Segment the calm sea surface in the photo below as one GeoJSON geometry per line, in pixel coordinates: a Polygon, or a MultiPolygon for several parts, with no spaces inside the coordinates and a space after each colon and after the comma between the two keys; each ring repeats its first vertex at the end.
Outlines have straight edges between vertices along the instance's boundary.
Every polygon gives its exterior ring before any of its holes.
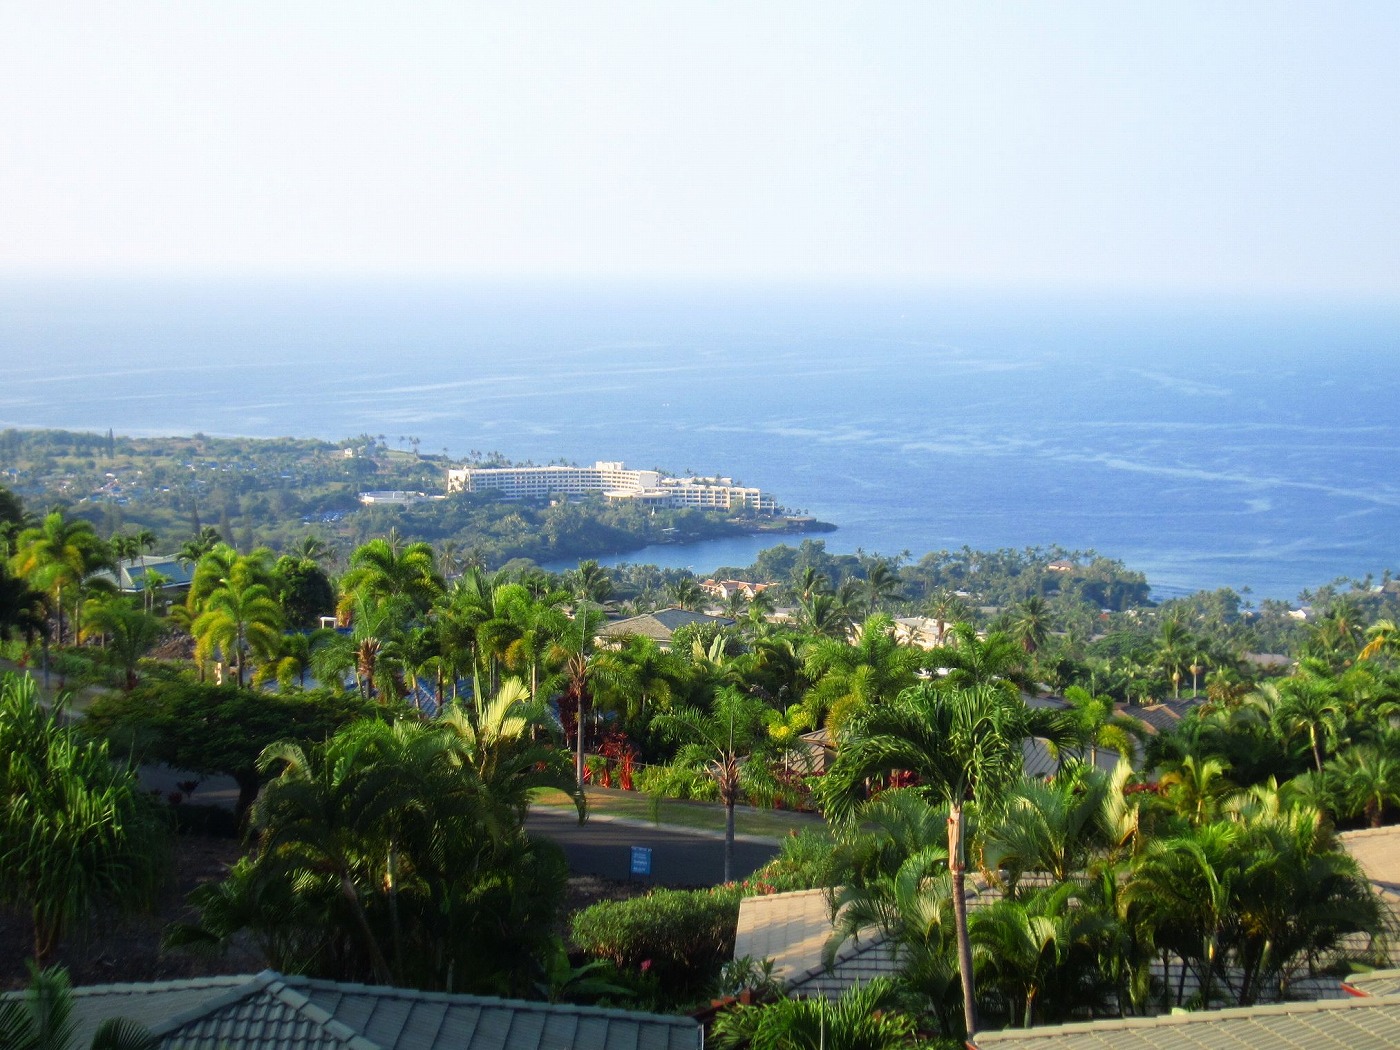
{"type": "MultiPolygon", "coordinates": [[[[630,466],[728,474],[841,527],[823,538],[831,550],[921,554],[942,548],[1060,544],[1115,556],[1146,573],[1160,596],[1216,586],[1250,587],[1256,596],[1293,597],[1301,588],[1400,566],[1400,310],[881,294],[356,285],[352,286],[10,284],[0,287],[0,426],[56,427],[138,434],[191,433],[340,438],[363,433],[419,438],[424,451],[498,450],[512,459],[625,460],[630,466]]],[[[645,552],[628,558],[696,568],[747,563],[765,542],[746,539],[645,552]]]]}

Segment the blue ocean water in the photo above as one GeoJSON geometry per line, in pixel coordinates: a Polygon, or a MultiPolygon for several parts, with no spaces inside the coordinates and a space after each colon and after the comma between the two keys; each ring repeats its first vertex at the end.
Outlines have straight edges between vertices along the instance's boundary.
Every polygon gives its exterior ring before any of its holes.
{"type": "MultiPolygon", "coordinates": [[[[841,527],[823,538],[831,550],[921,554],[941,548],[1047,545],[1096,550],[1146,572],[1159,596],[1218,586],[1249,587],[1256,597],[1294,597],[1301,588],[1400,566],[1400,309],[1369,306],[1102,300],[903,292],[346,284],[334,285],[19,283],[0,284],[0,426],[58,427],[139,434],[191,433],[341,437],[364,433],[420,439],[424,451],[498,450],[513,459],[622,460],[633,466],[728,474],[841,527]]],[[[720,564],[747,564],[765,541],[742,539],[629,556],[707,571],[720,564]]]]}

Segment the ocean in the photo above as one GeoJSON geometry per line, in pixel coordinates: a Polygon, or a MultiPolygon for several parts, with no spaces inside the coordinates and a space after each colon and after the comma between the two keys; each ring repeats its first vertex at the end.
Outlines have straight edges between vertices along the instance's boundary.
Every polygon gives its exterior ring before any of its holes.
{"type": "MultiPolygon", "coordinates": [[[[0,426],[66,428],[143,435],[187,433],[344,438],[364,433],[454,456],[493,449],[514,460],[622,460],[635,467],[723,474],[772,491],[782,504],[835,523],[839,531],[819,536],[832,551],[918,556],[935,549],[1061,545],[1114,557],[1147,574],[1158,597],[1226,586],[1280,599],[1333,580],[1400,568],[1400,308],[1358,304],[1254,303],[824,289],[640,288],[529,285],[60,282],[0,283],[0,426]]],[[[768,540],[744,538],[628,555],[706,573],[721,564],[746,564],[768,540]]]]}

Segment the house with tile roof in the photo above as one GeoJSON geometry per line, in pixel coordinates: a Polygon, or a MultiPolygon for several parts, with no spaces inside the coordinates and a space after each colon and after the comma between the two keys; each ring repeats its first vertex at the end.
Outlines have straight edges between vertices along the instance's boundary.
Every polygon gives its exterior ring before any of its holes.
{"type": "Polygon", "coordinates": [[[120,1016],[150,1029],[160,1050],[703,1050],[702,1028],[692,1018],[324,981],[266,971],[257,975],[225,976],[139,984],[116,984],[73,988],[73,1017],[77,1024],[75,1045],[87,1045],[101,1021],[120,1016]]]}
{"type": "Polygon", "coordinates": [[[629,636],[642,636],[651,638],[664,648],[669,648],[674,633],[682,627],[695,623],[715,623],[725,626],[732,626],[735,621],[731,618],[706,614],[678,608],[668,608],[653,612],[606,623],[599,629],[598,638],[606,642],[619,642],[629,636]]]}

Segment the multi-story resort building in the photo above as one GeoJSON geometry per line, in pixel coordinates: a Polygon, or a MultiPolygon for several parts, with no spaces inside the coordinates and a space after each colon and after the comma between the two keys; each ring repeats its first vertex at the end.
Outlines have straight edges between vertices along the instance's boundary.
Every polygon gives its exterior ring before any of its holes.
{"type": "Polygon", "coordinates": [[[735,485],[732,479],[724,477],[675,477],[653,470],[629,470],[620,462],[599,461],[591,467],[548,466],[479,468],[473,467],[449,469],[447,476],[447,491],[476,493],[494,491],[507,500],[547,497],[553,495],[582,495],[601,494],[608,500],[637,500],[659,506],[727,510],[747,509],[770,515],[778,510],[774,498],[757,488],[735,485]]]}

